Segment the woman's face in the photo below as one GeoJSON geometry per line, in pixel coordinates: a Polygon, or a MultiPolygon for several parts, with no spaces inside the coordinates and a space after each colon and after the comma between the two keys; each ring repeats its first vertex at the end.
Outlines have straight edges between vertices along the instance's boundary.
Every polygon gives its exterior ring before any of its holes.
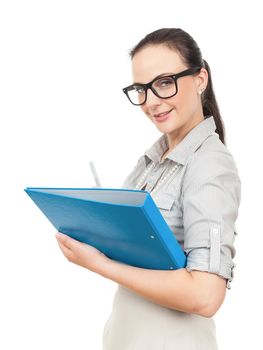
{"type": "MultiPolygon", "coordinates": [[[[197,124],[204,119],[202,110],[201,97],[199,91],[206,87],[207,81],[207,71],[202,68],[200,72],[194,75],[181,77],[177,80],[178,90],[176,95],[167,99],[162,99],[154,95],[152,91],[148,88],[147,95],[147,100],[145,104],[140,107],[143,111],[162,133],[177,137],[181,134],[185,134],[197,124]]],[[[163,45],[153,45],[142,49],[133,57],[132,64],[133,81],[137,83],[148,83],[158,76],[163,74],[168,75],[179,73],[189,68],[185,64],[177,52],[163,45]]]]}

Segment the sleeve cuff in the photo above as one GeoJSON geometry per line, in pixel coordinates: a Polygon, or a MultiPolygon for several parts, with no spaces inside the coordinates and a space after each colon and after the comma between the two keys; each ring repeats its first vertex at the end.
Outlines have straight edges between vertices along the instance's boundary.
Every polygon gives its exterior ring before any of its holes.
{"type": "Polygon", "coordinates": [[[217,271],[214,270],[213,266],[210,261],[211,259],[211,253],[209,248],[197,248],[190,251],[187,256],[187,261],[186,268],[188,272],[195,270],[199,271],[203,271],[216,274],[223,278],[227,280],[227,288],[230,289],[230,284],[234,276],[233,271],[236,265],[231,261],[226,260],[224,256],[221,255],[220,258],[219,267],[217,271]]]}

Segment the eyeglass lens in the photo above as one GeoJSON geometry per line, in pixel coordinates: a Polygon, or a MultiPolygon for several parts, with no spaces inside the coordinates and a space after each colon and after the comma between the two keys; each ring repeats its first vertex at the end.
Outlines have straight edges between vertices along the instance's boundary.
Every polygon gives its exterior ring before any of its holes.
{"type": "MultiPolygon", "coordinates": [[[[153,92],[159,97],[164,98],[168,98],[176,94],[177,92],[177,87],[175,82],[173,78],[169,77],[162,77],[162,78],[155,80],[151,85],[153,92]]],[[[127,92],[132,103],[140,105],[141,104],[145,103],[146,99],[146,90],[144,86],[142,85],[133,85],[127,92]]]]}

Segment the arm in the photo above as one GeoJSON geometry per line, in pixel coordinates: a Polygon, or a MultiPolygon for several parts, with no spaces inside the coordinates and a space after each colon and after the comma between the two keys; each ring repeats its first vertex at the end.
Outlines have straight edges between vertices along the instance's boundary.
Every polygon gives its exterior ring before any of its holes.
{"type": "Polygon", "coordinates": [[[193,313],[206,317],[210,317],[214,315],[224,300],[226,288],[226,281],[216,275],[205,272],[195,271],[189,272],[185,269],[173,270],[175,271],[152,270],[144,269],[118,263],[110,259],[100,274],[120,284],[152,302],[159,304],[165,307],[175,309],[182,312],[193,313]]]}
{"type": "Polygon", "coordinates": [[[172,271],[157,270],[153,270],[134,267],[117,262],[108,258],[96,249],[86,244],[77,241],[63,234],[58,234],[57,239],[63,253],[68,260],[99,274],[129,289],[143,297],[153,302],[166,307],[189,313],[194,313],[206,317],[210,317],[214,315],[224,300],[226,283],[225,280],[216,275],[205,272],[195,271],[189,272],[185,269],[181,269],[172,271]]]}

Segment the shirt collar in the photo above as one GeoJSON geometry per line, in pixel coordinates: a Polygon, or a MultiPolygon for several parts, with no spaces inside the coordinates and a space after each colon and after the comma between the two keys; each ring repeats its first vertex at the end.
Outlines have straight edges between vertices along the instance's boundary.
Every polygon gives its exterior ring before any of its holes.
{"type": "MultiPolygon", "coordinates": [[[[174,149],[168,154],[167,158],[175,162],[185,165],[186,162],[189,156],[196,151],[197,148],[204,142],[206,138],[216,130],[216,125],[213,116],[207,117],[192,129],[174,149]]],[[[161,163],[161,158],[168,147],[168,144],[166,134],[163,134],[144,154],[147,166],[150,160],[156,163],[161,163]]]]}

